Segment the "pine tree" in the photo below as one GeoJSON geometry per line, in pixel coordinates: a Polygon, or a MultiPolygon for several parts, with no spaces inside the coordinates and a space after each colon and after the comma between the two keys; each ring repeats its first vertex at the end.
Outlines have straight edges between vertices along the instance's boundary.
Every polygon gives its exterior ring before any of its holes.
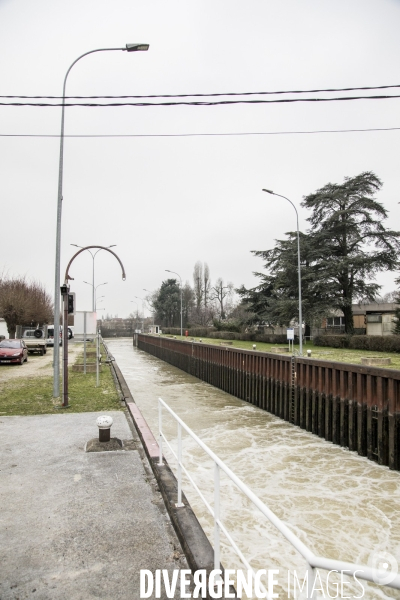
{"type": "Polygon", "coordinates": [[[364,172],[353,178],[346,177],[343,184],[329,184],[304,198],[302,206],[312,211],[312,216],[307,220],[311,223],[310,235],[314,252],[313,261],[320,283],[330,298],[332,308],[340,309],[344,315],[346,333],[352,334],[354,330],[352,304],[359,298],[374,299],[380,286],[372,281],[378,272],[397,269],[399,265],[400,233],[385,228],[383,223],[388,214],[382,204],[375,200],[374,195],[380,190],[382,183],[373,172],[364,172]]]}

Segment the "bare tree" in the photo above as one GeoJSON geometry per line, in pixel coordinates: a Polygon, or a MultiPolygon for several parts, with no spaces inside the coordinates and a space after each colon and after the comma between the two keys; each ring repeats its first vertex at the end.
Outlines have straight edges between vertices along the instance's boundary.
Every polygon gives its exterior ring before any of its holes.
{"type": "Polygon", "coordinates": [[[204,296],[203,268],[201,261],[197,261],[195,265],[193,274],[194,286],[194,290],[196,307],[198,311],[201,307],[203,302],[204,296]]]}
{"type": "Polygon", "coordinates": [[[204,301],[204,308],[206,309],[208,305],[210,292],[211,284],[210,273],[209,268],[207,263],[204,263],[203,268],[203,279],[204,301]]]}
{"type": "Polygon", "coordinates": [[[234,287],[230,282],[225,285],[222,278],[218,278],[215,284],[211,289],[212,293],[212,299],[218,303],[219,311],[219,316],[222,321],[226,318],[225,303],[226,299],[232,295],[234,287]]]}
{"type": "Polygon", "coordinates": [[[5,320],[10,338],[15,338],[15,334],[17,325],[30,324],[34,326],[50,322],[53,318],[53,307],[51,298],[41,283],[35,281],[28,283],[24,277],[9,278],[3,275],[0,277],[0,314],[5,320]]]}

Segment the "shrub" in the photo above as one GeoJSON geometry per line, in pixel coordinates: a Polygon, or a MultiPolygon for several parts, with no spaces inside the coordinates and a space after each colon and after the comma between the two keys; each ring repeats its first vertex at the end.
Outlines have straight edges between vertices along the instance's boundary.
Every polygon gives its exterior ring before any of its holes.
{"type": "MultiPolygon", "coordinates": [[[[313,341],[315,346],[320,346],[336,348],[349,348],[351,336],[347,335],[323,335],[314,337],[313,341]]],[[[364,336],[358,336],[361,337],[366,337],[364,336]]]]}
{"type": "Polygon", "coordinates": [[[351,336],[345,335],[322,335],[320,336],[316,336],[313,341],[315,346],[326,346],[334,348],[347,348],[361,350],[368,350],[378,352],[396,352],[400,353],[400,336],[395,335],[385,336],[378,336],[356,335],[351,336]]]}
{"type": "Polygon", "coordinates": [[[350,341],[350,348],[355,349],[359,349],[375,351],[380,352],[400,352],[400,336],[394,335],[388,336],[353,336],[350,341]]]}

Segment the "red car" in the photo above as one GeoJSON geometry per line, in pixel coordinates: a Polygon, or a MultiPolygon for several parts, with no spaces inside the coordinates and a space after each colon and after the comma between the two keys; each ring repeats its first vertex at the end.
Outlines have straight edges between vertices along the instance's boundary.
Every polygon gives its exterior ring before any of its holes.
{"type": "Polygon", "coordinates": [[[16,363],[22,365],[23,363],[28,361],[28,351],[26,345],[24,341],[20,339],[6,339],[1,341],[0,342],[0,363],[16,363]]]}

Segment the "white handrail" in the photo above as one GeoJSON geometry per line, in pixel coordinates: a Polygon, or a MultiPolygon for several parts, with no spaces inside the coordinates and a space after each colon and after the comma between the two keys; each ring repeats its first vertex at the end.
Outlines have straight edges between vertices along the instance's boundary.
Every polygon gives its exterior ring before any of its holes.
{"type": "MultiPolygon", "coordinates": [[[[237,477],[231,470],[178,416],[163,400],[159,397],[159,423],[160,457],[159,464],[162,464],[162,439],[166,442],[178,463],[178,474],[180,481],[178,481],[178,489],[181,490],[181,479],[183,470],[205,504],[214,519],[214,561],[217,565],[215,569],[219,568],[219,537],[221,529],[231,543],[235,551],[244,562],[247,568],[251,568],[234,542],[220,519],[219,510],[219,492],[214,498],[214,511],[203,495],[182,463],[182,438],[180,433],[178,437],[178,456],[174,452],[162,430],[162,408],[164,407],[180,426],[179,431],[183,428],[214,462],[215,466],[214,476],[215,488],[218,488],[219,475],[216,475],[218,468],[223,471],[300,554],[306,560],[309,570],[307,597],[312,600],[315,596],[312,590],[316,574],[315,569],[321,569],[329,571],[344,571],[348,574],[354,575],[358,578],[375,583],[381,580],[382,572],[377,569],[366,566],[328,558],[315,555],[253,492],[250,488],[237,477]]],[[[393,575],[391,581],[381,585],[400,590],[400,575],[393,575]]],[[[389,571],[386,575],[390,575],[389,571]]]]}

